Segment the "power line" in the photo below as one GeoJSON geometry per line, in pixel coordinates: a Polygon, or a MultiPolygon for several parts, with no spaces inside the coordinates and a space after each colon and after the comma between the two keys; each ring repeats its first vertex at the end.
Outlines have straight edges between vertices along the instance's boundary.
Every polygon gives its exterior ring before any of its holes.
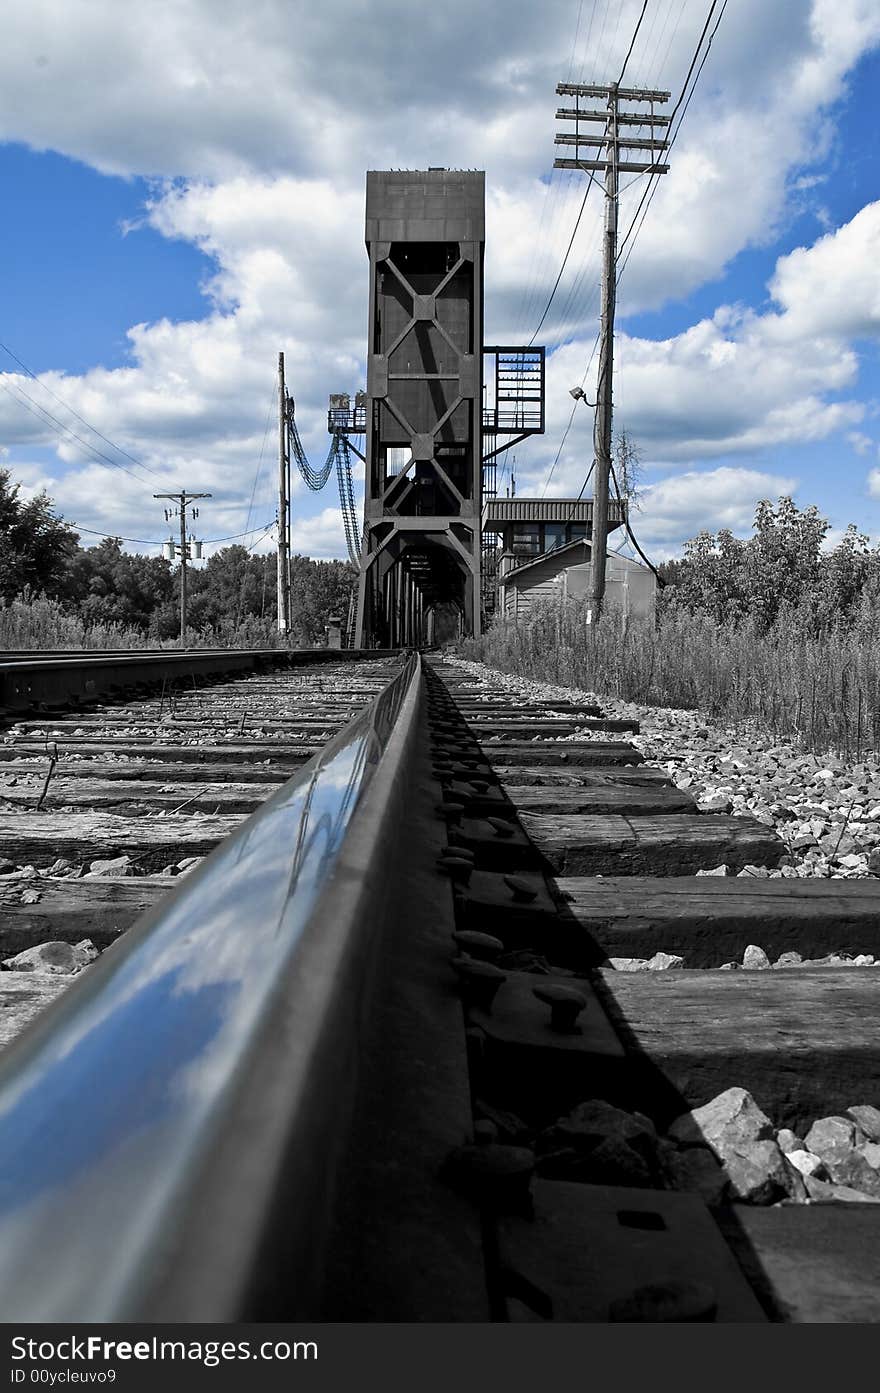
{"type": "Polygon", "coordinates": [[[629,508],[624,502],[612,462],[611,469],[611,474],[618,500],[621,505],[625,530],[632,544],[640,556],[655,576],[661,589],[665,588],[666,582],[644,552],[639,544],[631,527],[629,519],[629,508]]]}
{"type": "Polygon", "coordinates": [[[588,171],[589,179],[575,222],[573,230],[557,276],[545,306],[539,322],[529,341],[528,346],[532,346],[545,321],[555,296],[570,255],[591,188],[595,184],[599,186],[592,173],[588,171]]]}
{"type": "Polygon", "coordinates": [[[19,397],[32,404],[24,407],[31,414],[43,419],[43,423],[51,422],[64,437],[68,436],[77,442],[94,462],[99,464],[103,463],[120,470],[144,485],[148,487],[147,481],[127,467],[112,459],[80,436],[32,398],[17,384],[14,389],[0,376],[0,385],[20,406],[25,404],[19,397]]]}
{"type": "Polygon", "coordinates": [[[266,417],[265,427],[249,503],[246,521],[250,523],[256,494],[262,472],[264,455],[273,408],[277,394],[277,384],[273,382],[273,385],[266,417]]]}
{"type": "Polygon", "coordinates": [[[648,0],[644,0],[641,12],[637,21],[633,35],[617,81],[619,86],[622,81],[638,35],[648,4],[648,0]]]}
{"type": "MultiPolygon", "coordinates": [[[[728,0],[724,0],[698,69],[695,80],[686,101],[685,95],[719,0],[713,0],[711,5],[680,93],[670,117],[670,127],[677,112],[684,106],[677,126],[670,139],[669,148],[670,152],[680,129],[716,33],[726,10],[728,0]]],[[[646,187],[628,230],[618,251],[618,260],[632,234],[635,225],[643,206],[647,202],[642,219],[642,224],[654,193],[659,184],[659,176],[652,175],[646,187]]],[[[543,497],[551,481],[572,425],[577,407],[577,400],[575,402],[542,493],[543,497]]],[[[583,387],[599,341],[597,336],[581,383],[583,387]]],[[[625,267],[635,241],[633,237],[633,242],[629,249],[618,274],[618,280],[625,267]]],[[[639,24],[644,14],[644,6],[639,19],[639,24]]],[[[637,237],[641,224],[635,235],[637,237]]]]}
{"type": "MultiPolygon", "coordinates": [[[[643,48],[646,56],[642,61],[640,75],[634,81],[636,86],[646,86],[650,85],[647,80],[643,80],[647,66],[646,58],[648,52],[652,52],[651,45],[662,12],[662,6],[658,3],[653,7],[649,29],[645,35],[643,48]]],[[[675,0],[667,0],[667,5],[659,38],[658,45],[666,31],[675,0]]]]}
{"type": "MultiPolygon", "coordinates": [[[[667,150],[671,150],[686,114],[707,58],[713,40],[717,32],[727,6],[728,0],[723,0],[722,6],[717,19],[710,35],[701,59],[700,54],[718,4],[718,0],[713,0],[697,44],[680,93],[669,119],[670,132],[674,120],[679,111],[682,111],[675,130],[671,135],[667,150]],[[693,84],[688,93],[688,86],[699,60],[699,64],[693,84]]],[[[626,265],[636,238],[646,215],[659,181],[659,175],[653,173],[646,187],[616,258],[618,261],[628,241],[633,238],[632,242],[618,274],[618,279],[626,265]],[[641,213],[641,221],[633,237],[633,231],[641,213]]],[[[547,477],[541,496],[545,495],[559,461],[568,435],[572,426],[579,398],[576,398],[554,460],[547,477]]],[[[663,580],[640,546],[632,530],[628,517],[628,511],[624,505],[623,509],[625,530],[635,549],[656,576],[660,585],[664,584],[663,580]]],[[[632,40],[621,70],[621,79],[625,71],[634,47],[637,35],[647,8],[647,0],[644,0],[632,40]]],[[[582,389],[588,373],[601,335],[597,335],[581,384],[582,389]]],[[[590,469],[587,473],[578,496],[578,500],[582,497],[584,490],[595,465],[595,459],[590,469]]],[[[623,503],[612,463],[610,469],[618,499],[623,503]]],[[[579,222],[589,189],[589,184],[578,217],[579,222]]],[[[670,46],[681,18],[680,11],[673,35],[670,39],[670,46]]],[[[559,281],[559,276],[550,298],[551,302],[559,281]]],[[[571,242],[568,251],[571,247],[571,242]]]]}
{"type": "Polygon", "coordinates": [[[262,527],[255,527],[239,533],[224,537],[202,539],[204,545],[214,544],[226,541],[236,540],[242,537],[252,535],[256,532],[266,531],[275,526],[274,518],[271,522],[262,527]]]}
{"type": "MultiPolygon", "coordinates": [[[[152,546],[163,546],[165,541],[157,541],[153,539],[141,539],[121,536],[117,533],[106,533],[89,528],[69,520],[64,520],[66,525],[75,530],[108,539],[112,539],[152,546]]],[[[264,527],[255,527],[239,533],[224,537],[202,539],[202,545],[215,544],[233,540],[252,535],[256,532],[266,532],[275,526],[274,519],[264,527]]]]}
{"type": "MultiPolygon", "coordinates": [[[[719,0],[713,0],[711,5],[680,93],[670,116],[670,138],[668,149],[670,154],[676,140],[710,49],[727,7],[728,0],[723,0],[722,7],[709,39],[693,84],[674,132],[671,128],[676,115],[682,106],[688,86],[719,0]]],[[[652,175],[647,184],[625,235],[618,249],[618,261],[632,236],[635,242],[659,183],[659,176],[652,175]],[[635,229],[641,213],[641,223],[635,229]]],[[[631,246],[624,260],[624,268],[632,250],[631,246]]]]}
{"type": "MultiPolygon", "coordinates": [[[[541,497],[544,497],[551,481],[573,422],[579,398],[576,398],[574,403],[555,458],[542,491],[541,497]]],[[[600,340],[600,335],[598,332],[581,381],[581,389],[586,379],[594,356],[600,340]]],[[[585,478],[584,487],[586,483],[585,478]]]]}
{"type": "MultiPolygon", "coordinates": [[[[538,232],[533,244],[526,287],[517,321],[522,324],[523,336],[532,317],[533,307],[540,303],[540,288],[543,266],[549,259],[546,250],[552,247],[558,210],[558,206],[552,208],[549,228],[545,238],[543,230],[550,204],[558,205],[561,181],[556,179],[557,171],[553,169],[545,189],[538,232]]],[[[568,80],[572,79],[581,24],[583,0],[580,1],[568,69],[568,80]]],[[[584,57],[581,68],[586,60],[586,55],[590,50],[590,41],[596,16],[597,0],[593,1],[584,47],[584,57]]],[[[568,190],[572,183],[572,175],[568,176],[568,190]]],[[[606,19],[608,6],[606,3],[606,19]]]]}
{"type": "MultiPolygon", "coordinates": [[[[682,0],[675,23],[658,68],[659,73],[664,70],[674,41],[677,36],[684,14],[688,4],[688,0],[682,0]]],[[[672,10],[671,4],[657,44],[661,41],[668,25],[672,10]]]]}
{"type": "MultiPolygon", "coordinates": [[[[236,628],[240,624],[243,611],[245,586],[247,582],[249,566],[253,558],[253,552],[256,547],[276,526],[274,518],[262,531],[261,535],[246,548],[247,558],[242,569],[242,576],[236,613],[236,628]]],[[[263,598],[265,598],[265,567],[264,574],[263,598]]]]}
{"type": "Polygon", "coordinates": [[[0,342],[0,348],[22,368],[26,374],[36,382],[78,420],[102,440],[133,463],[153,474],[158,476],[158,472],[145,464],[121,447],[95,427],[55,392],[4,343],[0,342]]]}
{"type": "MultiPolygon", "coordinates": [[[[592,186],[600,187],[592,172],[587,169],[588,179],[587,186],[577,214],[572,232],[557,275],[539,321],[527,345],[532,346],[546,319],[555,297],[569,258],[576,237],[592,186]]],[[[626,56],[618,80],[618,85],[622,80],[640,30],[648,4],[648,0],[643,0],[642,9],[637,20],[626,56]]],[[[620,11],[618,11],[618,26],[620,18],[620,11]]],[[[615,39],[617,31],[615,27],[615,39]]]]}
{"type": "Polygon", "coordinates": [[[75,522],[65,520],[66,525],[80,533],[88,533],[102,538],[144,545],[161,547],[164,543],[149,539],[125,537],[115,533],[108,534],[85,527],[75,522]]]}
{"type": "MultiPolygon", "coordinates": [[[[670,141],[669,149],[671,150],[685,117],[710,50],[711,45],[722,19],[727,6],[727,0],[724,0],[718,19],[710,37],[691,89],[686,101],[677,127],[670,141]]],[[[656,189],[656,183],[650,194],[632,243],[621,268],[621,274],[627,263],[647,214],[656,189]]]]}

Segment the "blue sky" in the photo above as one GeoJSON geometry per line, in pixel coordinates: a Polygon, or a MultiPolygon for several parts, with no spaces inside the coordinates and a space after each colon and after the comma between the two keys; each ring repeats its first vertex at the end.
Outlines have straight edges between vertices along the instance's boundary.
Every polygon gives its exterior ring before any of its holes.
{"type": "MultiPolygon", "coordinates": [[[[14,191],[14,217],[4,220],[2,231],[3,264],[2,337],[36,373],[60,368],[77,375],[96,365],[116,368],[129,362],[128,327],[168,315],[175,319],[201,318],[208,308],[199,286],[212,270],[211,259],[183,241],[169,241],[143,221],[144,202],[150,197],[150,183],[144,179],[105,176],[81,163],[52,152],[35,152],[18,143],[0,144],[0,180],[5,189],[14,191]]],[[[2,368],[13,366],[4,358],[2,368]]]]}
{"type": "MultiPolygon", "coordinates": [[[[488,0],[478,9],[455,0],[438,10],[391,0],[364,7],[335,0],[320,8],[269,0],[258,11],[229,0],[220,23],[209,0],[157,0],[144,15],[103,0],[83,0],[74,17],[63,0],[35,0],[10,18],[0,62],[0,178],[8,197],[0,237],[0,339],[43,380],[37,385],[0,351],[0,459],[29,490],[45,485],[66,517],[94,530],[159,541],[166,529],[152,493],[180,486],[213,492],[199,519],[203,537],[228,537],[273,519],[272,397],[277,349],[284,348],[302,434],[316,463],[326,454],[326,395],[362,386],[368,264],[363,249],[364,170],[444,164],[487,169],[487,339],[528,341],[557,274],[583,194],[582,176],[551,173],[557,80],[605,81],[620,69],[642,0],[549,0],[538,13],[488,0]],[[91,443],[91,453],[60,432],[47,411],[91,443]],[[64,402],[126,453],[118,452],[66,411],[64,402]]],[[[818,504],[838,530],[853,520],[876,539],[880,533],[880,375],[880,157],[874,137],[880,60],[880,11],[868,0],[731,0],[620,288],[615,419],[637,441],[644,466],[638,535],[654,556],[674,555],[700,527],[747,532],[757,498],[792,491],[801,505],[818,504]]],[[[591,456],[589,412],[578,410],[548,487],[547,481],[596,332],[601,204],[592,194],[544,331],[548,357],[548,434],[517,450],[517,492],[577,493],[591,456]]],[[[678,92],[712,0],[650,0],[628,69],[628,81],[678,92]]],[[[315,557],[346,554],[332,479],[320,496],[297,487],[293,543],[315,557]]],[[[640,192],[639,184],[623,199],[623,227],[640,192]]]]}

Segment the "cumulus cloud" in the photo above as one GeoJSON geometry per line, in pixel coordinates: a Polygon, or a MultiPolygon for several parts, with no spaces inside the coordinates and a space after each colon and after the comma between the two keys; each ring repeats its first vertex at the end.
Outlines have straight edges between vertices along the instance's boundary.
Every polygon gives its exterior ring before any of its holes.
{"type": "Polygon", "coordinates": [[[318,559],[332,559],[346,556],[344,543],[340,546],[340,522],[338,509],[329,506],[324,508],[315,516],[298,518],[294,512],[291,530],[291,543],[294,551],[318,559]]]}
{"type": "MultiPolygon", "coordinates": [[[[762,313],[742,305],[720,305],[713,315],[664,340],[641,338],[619,331],[616,337],[615,380],[616,418],[639,444],[646,466],[697,461],[819,441],[841,433],[859,454],[872,448],[873,440],[854,428],[869,412],[858,396],[858,338],[880,333],[880,202],[869,204],[837,231],[778,260],[770,285],[774,303],[762,313]],[[831,294],[823,290],[831,267],[846,266],[836,277],[831,294]]],[[[548,368],[548,435],[559,440],[572,419],[565,445],[551,475],[547,460],[534,456],[523,476],[525,485],[561,496],[580,488],[592,455],[592,414],[579,407],[572,413],[568,388],[578,383],[594,344],[579,338],[554,352],[548,368]]],[[[594,353],[586,385],[590,396],[595,392],[598,366],[594,353]]]]}
{"type": "Polygon", "coordinates": [[[778,336],[795,342],[813,334],[832,334],[852,339],[875,336],[880,328],[880,276],[876,273],[880,259],[880,201],[865,206],[843,227],[822,237],[809,248],[801,247],[779,260],[770,287],[772,295],[785,311],[777,319],[778,336]]]}
{"type": "Polygon", "coordinates": [[[869,494],[873,497],[880,499],[880,468],[874,468],[869,473],[867,479],[867,487],[869,494]]]}
{"type": "Polygon", "coordinates": [[[847,438],[853,450],[859,455],[863,456],[871,452],[875,449],[875,443],[872,438],[863,432],[855,431],[848,433],[847,438]]]}
{"type": "Polygon", "coordinates": [[[665,558],[678,554],[684,541],[704,529],[715,531],[726,528],[736,533],[746,532],[752,527],[757,501],[793,494],[797,487],[797,479],[741,467],[721,466],[713,470],[691,471],[661,480],[643,490],[637,525],[638,536],[654,556],[665,558]]]}
{"type": "MultiPolygon", "coordinates": [[[[37,468],[67,514],[83,522],[151,537],[159,516],[149,494],[176,484],[214,493],[203,514],[213,536],[235,532],[274,513],[272,387],[277,349],[284,348],[301,431],[313,459],[326,454],[326,395],[363,385],[367,280],[363,240],[364,169],[444,164],[487,169],[487,336],[497,342],[530,335],[547,299],[584,192],[579,175],[547,175],[552,153],[557,80],[600,81],[619,70],[641,5],[585,6],[575,34],[570,0],[529,7],[453,0],[433,10],[394,0],[362,6],[264,0],[252,7],[197,0],[157,0],[144,10],[99,0],[71,8],[57,0],[34,0],[6,17],[0,61],[0,137],[62,152],[107,172],[158,179],[144,217],[162,236],[194,243],[215,261],[203,320],[132,325],[128,367],[44,378],[52,389],[150,469],[141,484],[83,461],[83,447],[70,439],[37,468]]],[[[791,198],[808,200],[833,131],[827,116],[856,60],[880,39],[880,13],[870,0],[740,0],[730,7],[621,284],[621,311],[652,307],[717,277],[734,254],[773,235],[791,198]]],[[[859,298],[859,276],[876,266],[877,205],[840,230],[780,260],[769,289],[775,303],[766,313],[729,306],[662,344],[621,334],[618,410],[654,465],[703,460],[827,436],[860,423],[855,340],[877,328],[877,286],[859,298]]],[[[563,342],[548,363],[548,435],[525,456],[524,482],[541,487],[570,413],[569,387],[580,381],[592,343],[597,299],[600,201],[591,195],[543,336],[563,342]]],[[[629,81],[678,91],[706,13],[703,0],[650,8],[628,66],[629,81]]],[[[0,401],[0,437],[11,446],[54,450],[58,432],[26,410],[19,393],[41,389],[9,374],[0,401]]],[[[329,495],[315,501],[300,492],[301,538],[321,554],[345,554],[341,522],[329,495]]],[[[591,456],[590,413],[580,407],[550,488],[576,492],[591,456]]],[[[638,182],[623,195],[624,230],[642,189],[638,182]]],[[[62,406],[40,399],[75,428],[62,406]]]]}

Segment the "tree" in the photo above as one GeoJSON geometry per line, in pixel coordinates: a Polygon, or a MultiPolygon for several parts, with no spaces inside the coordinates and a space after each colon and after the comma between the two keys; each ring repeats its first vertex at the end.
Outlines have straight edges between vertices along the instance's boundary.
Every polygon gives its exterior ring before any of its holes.
{"type": "MultiPolygon", "coordinates": [[[[255,555],[240,545],[231,545],[212,555],[203,569],[190,572],[189,623],[193,629],[235,627],[250,617],[274,622],[276,612],[277,558],[275,554],[255,555]]],[[[344,619],[348,613],[349,599],[356,582],[356,575],[350,564],[337,561],[317,561],[295,554],[290,560],[291,580],[291,642],[303,646],[313,646],[324,641],[326,625],[331,614],[338,614],[344,619]]]]}
{"type": "Polygon", "coordinates": [[[347,616],[350,596],[355,588],[357,577],[353,567],[348,563],[337,561],[316,561],[295,554],[291,561],[291,634],[294,641],[308,647],[323,642],[325,635],[325,627],[331,614],[339,615],[344,621],[347,616]]]}
{"type": "Polygon", "coordinates": [[[7,603],[27,587],[33,592],[56,595],[65,570],[66,561],[75,552],[78,538],[69,525],[55,515],[52,501],[44,490],[28,500],[21,500],[19,484],[13,482],[9,469],[0,468],[0,595],[7,603]]]}
{"type": "Polygon", "coordinates": [[[713,534],[705,530],[686,543],[684,560],[674,563],[673,582],[665,603],[712,615],[720,623],[751,621],[764,632],[785,616],[815,634],[832,626],[853,624],[864,611],[865,598],[880,593],[880,549],[870,547],[869,539],[851,524],[833,550],[823,550],[830,524],[815,507],[800,510],[789,497],[781,497],[775,507],[766,499],[757,504],[753,536],[743,541],[726,529],[713,534]]]}
{"type": "Polygon", "coordinates": [[[615,474],[621,498],[630,507],[639,508],[641,470],[642,462],[641,450],[624,427],[617,437],[615,452],[616,469],[615,474]]]}
{"type": "Polygon", "coordinates": [[[823,558],[821,580],[815,605],[817,621],[822,628],[841,623],[848,626],[854,622],[864,597],[869,594],[876,594],[880,580],[880,549],[870,547],[868,536],[859,532],[854,524],[849,524],[838,545],[823,558]]]}
{"type": "Polygon", "coordinates": [[[237,626],[245,616],[260,617],[275,614],[276,565],[273,559],[267,566],[268,558],[255,554],[240,544],[233,544],[213,554],[203,568],[190,570],[188,612],[190,625],[197,629],[208,626],[216,628],[222,623],[237,626]]]}
{"type": "Polygon", "coordinates": [[[67,560],[61,593],[65,601],[78,612],[86,623],[119,623],[147,630],[156,610],[172,598],[173,585],[169,563],[162,558],[123,553],[120,538],[110,537],[87,549],[78,548],[67,560]]]}
{"type": "Polygon", "coordinates": [[[743,548],[742,557],[745,564],[745,586],[750,610],[761,628],[766,629],[772,625],[783,606],[793,609],[817,592],[822,568],[822,544],[831,524],[821,517],[815,505],[800,511],[790,497],[780,497],[776,509],[765,499],[756,504],[755,535],[743,548]]]}
{"type": "Polygon", "coordinates": [[[749,611],[749,599],[744,558],[747,543],[735,538],[728,529],[722,529],[716,535],[704,530],[685,544],[685,558],[678,564],[674,590],[670,593],[671,600],[693,611],[710,613],[719,623],[741,620],[749,611]]]}

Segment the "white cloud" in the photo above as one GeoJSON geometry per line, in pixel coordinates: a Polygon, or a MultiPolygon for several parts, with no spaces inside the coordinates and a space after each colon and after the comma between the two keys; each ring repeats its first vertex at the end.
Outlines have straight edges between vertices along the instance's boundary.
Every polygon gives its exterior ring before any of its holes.
{"type": "MultiPolygon", "coordinates": [[[[617,332],[615,363],[615,421],[636,439],[648,468],[672,462],[695,462],[736,454],[759,454],[768,448],[816,442],[842,433],[859,454],[873,447],[872,439],[854,428],[871,410],[858,396],[859,356],[851,340],[880,333],[880,202],[867,204],[847,225],[780,259],[770,283],[776,304],[762,313],[741,305],[726,305],[673,337],[658,341],[617,332]],[[825,288],[832,268],[842,265],[829,294],[825,288]]],[[[559,440],[572,413],[568,388],[578,382],[594,344],[580,338],[553,353],[548,366],[548,435],[559,440]]],[[[561,496],[579,488],[592,455],[592,415],[580,406],[547,492],[561,496]]],[[[523,477],[526,488],[543,488],[548,476],[546,450],[533,450],[523,477]]],[[[598,365],[594,356],[586,386],[591,397],[595,393],[598,365]]]]}
{"type": "Polygon", "coordinates": [[[849,442],[856,454],[863,456],[871,452],[875,449],[875,443],[872,438],[862,432],[856,431],[848,433],[847,438],[849,442]]]}
{"type": "Polygon", "coordinates": [[[853,339],[877,335],[880,325],[880,202],[866,204],[845,226],[822,237],[809,248],[799,248],[779,260],[770,287],[773,297],[784,309],[777,321],[779,337],[799,341],[812,334],[833,334],[853,339]]]}
{"type": "Polygon", "coordinates": [[[340,538],[344,537],[341,516],[338,508],[326,507],[316,516],[298,519],[294,514],[291,530],[291,542],[293,551],[319,559],[348,558],[344,541],[340,544],[340,538]]]}
{"type": "MultiPolygon", "coordinates": [[[[207,316],[199,322],[139,324],[130,329],[130,366],[45,376],[51,388],[158,474],[142,483],[82,461],[82,449],[70,441],[37,469],[66,512],[84,523],[139,536],[161,535],[161,513],[150,494],[175,484],[213,492],[201,515],[206,536],[241,531],[256,478],[252,526],[274,514],[272,388],[277,351],[284,347],[300,427],[311,458],[324,458],[326,395],[363,385],[367,280],[363,240],[364,169],[454,164],[487,168],[487,336],[497,341],[534,329],[564,252],[585,186],[576,175],[540,182],[553,154],[555,84],[561,77],[601,80],[619,69],[641,4],[587,7],[574,51],[571,0],[549,0],[540,8],[453,0],[435,9],[392,0],[357,7],[271,0],[249,7],[198,0],[155,0],[145,9],[99,0],[73,7],[56,0],[33,0],[6,16],[0,62],[0,137],[60,151],[102,170],[159,178],[145,217],[163,236],[193,242],[215,260],[207,316]]],[[[741,0],[729,8],[621,286],[621,311],[660,304],[716,277],[737,251],[773,236],[791,196],[803,201],[824,174],[814,168],[833,134],[824,115],[844,91],[846,73],[880,37],[880,13],[870,0],[741,0]]],[[[765,313],[728,307],[662,343],[619,335],[618,415],[646,449],[649,464],[710,459],[851,431],[861,420],[853,337],[876,329],[877,204],[842,229],[782,259],[770,287],[777,306],[765,313]]],[[[531,445],[520,470],[526,485],[539,483],[555,453],[592,340],[598,280],[599,201],[592,194],[549,322],[566,320],[571,341],[548,359],[548,436],[531,445]]],[[[628,69],[630,81],[679,89],[705,15],[705,0],[685,0],[678,23],[651,7],[628,69]]],[[[345,555],[332,478],[322,499],[297,494],[306,543],[322,554],[345,555]]],[[[580,407],[550,491],[577,491],[592,453],[590,413],[580,407]]],[[[0,437],[8,445],[51,447],[56,435],[14,401],[0,393],[0,437]]],[[[643,186],[624,194],[623,228],[643,186]]],[[[5,377],[8,386],[41,395],[26,378],[5,377]]],[[[39,398],[63,419],[63,406],[39,398]]]]}
{"type": "Polygon", "coordinates": [[[880,468],[874,468],[868,473],[867,482],[868,493],[873,497],[880,499],[880,468]]]}
{"type": "Polygon", "coordinates": [[[772,499],[793,494],[797,486],[797,479],[739,467],[721,466],[711,471],[691,471],[664,479],[644,489],[637,521],[634,525],[639,539],[653,557],[665,558],[680,552],[683,542],[703,529],[713,532],[725,528],[737,533],[747,533],[753,523],[756,503],[762,499],[772,499]]]}

